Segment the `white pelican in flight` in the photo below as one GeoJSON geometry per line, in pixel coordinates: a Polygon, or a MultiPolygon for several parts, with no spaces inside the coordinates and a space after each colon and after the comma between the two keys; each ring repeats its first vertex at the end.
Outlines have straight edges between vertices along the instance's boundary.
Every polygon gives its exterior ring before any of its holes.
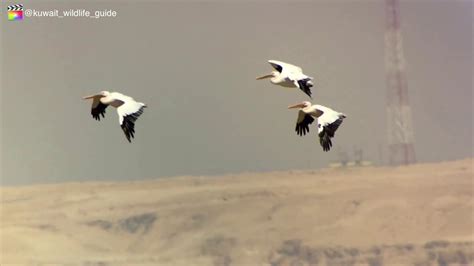
{"type": "Polygon", "coordinates": [[[313,123],[315,117],[318,121],[318,134],[320,141],[321,147],[322,145],[324,151],[329,151],[332,146],[332,142],[331,140],[334,136],[336,131],[346,117],[346,115],[333,110],[327,107],[319,105],[312,105],[309,101],[304,101],[304,102],[290,106],[289,105],[288,109],[295,108],[300,108],[295,129],[298,135],[302,136],[309,132],[309,125],[313,123]]]}
{"type": "Polygon", "coordinates": [[[135,101],[132,97],[127,96],[117,92],[102,91],[98,94],[93,95],[84,97],[83,99],[93,99],[92,104],[91,113],[93,118],[100,121],[100,114],[104,118],[105,111],[108,105],[116,108],[119,118],[119,123],[128,141],[131,142],[131,138],[134,138],[134,134],[135,132],[134,127],[135,122],[142,113],[147,106],[143,103],[135,101]]]}
{"type": "Polygon", "coordinates": [[[275,69],[269,74],[255,78],[258,80],[270,78],[271,83],[285,87],[299,88],[301,90],[311,98],[312,93],[310,89],[313,85],[312,80],[314,79],[308,76],[303,73],[301,68],[297,66],[279,61],[273,60],[269,60],[270,65],[275,69]]]}

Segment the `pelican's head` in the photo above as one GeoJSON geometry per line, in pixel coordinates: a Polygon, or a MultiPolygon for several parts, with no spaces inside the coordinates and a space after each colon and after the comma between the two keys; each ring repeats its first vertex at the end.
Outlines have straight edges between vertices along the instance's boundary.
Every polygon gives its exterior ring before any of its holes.
{"type": "Polygon", "coordinates": [[[299,108],[305,108],[311,106],[311,103],[308,101],[304,101],[298,104],[288,106],[288,109],[299,108]]]}
{"type": "Polygon", "coordinates": [[[109,91],[101,91],[100,94],[101,95],[104,97],[108,96],[110,93],[109,91]]]}
{"type": "Polygon", "coordinates": [[[270,74],[264,75],[256,78],[256,80],[260,80],[263,79],[276,77],[276,76],[280,73],[276,71],[272,71],[270,74]]]}

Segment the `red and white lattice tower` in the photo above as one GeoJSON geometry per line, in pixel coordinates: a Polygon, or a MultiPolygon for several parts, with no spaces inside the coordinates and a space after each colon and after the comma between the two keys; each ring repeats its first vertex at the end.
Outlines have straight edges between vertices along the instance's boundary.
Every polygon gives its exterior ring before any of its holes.
{"type": "Polygon", "coordinates": [[[405,74],[405,62],[402,43],[402,38],[400,30],[399,7],[399,0],[386,0],[386,21],[385,44],[385,61],[387,89],[387,120],[389,159],[389,163],[392,165],[410,164],[415,162],[414,137],[412,122],[411,108],[409,107],[407,82],[405,74]]]}

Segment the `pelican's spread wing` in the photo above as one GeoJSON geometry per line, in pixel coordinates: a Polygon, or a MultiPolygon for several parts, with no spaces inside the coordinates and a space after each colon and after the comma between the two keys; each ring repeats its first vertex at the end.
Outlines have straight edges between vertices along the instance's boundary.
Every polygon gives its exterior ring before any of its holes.
{"type": "Polygon", "coordinates": [[[272,66],[276,70],[281,73],[284,72],[302,72],[302,70],[300,67],[287,63],[276,60],[268,60],[268,61],[272,66]]]}
{"type": "Polygon", "coordinates": [[[313,86],[312,81],[311,83],[311,78],[305,78],[303,79],[295,79],[294,81],[295,85],[307,95],[311,98],[312,98],[312,93],[310,88],[313,86]]]}
{"type": "Polygon", "coordinates": [[[338,127],[342,124],[343,120],[346,116],[338,113],[335,117],[329,117],[321,116],[318,120],[318,134],[320,141],[321,146],[322,146],[324,151],[329,151],[332,146],[332,143],[331,138],[333,138],[338,127]]]}
{"type": "Polygon", "coordinates": [[[133,101],[125,101],[124,104],[118,107],[117,110],[119,117],[119,122],[123,131],[124,131],[126,137],[129,142],[131,142],[131,138],[134,138],[135,129],[134,131],[135,122],[138,118],[143,112],[146,106],[145,104],[133,101]]]}
{"type": "Polygon", "coordinates": [[[100,115],[102,115],[102,117],[105,117],[105,111],[108,105],[106,104],[101,103],[100,98],[101,97],[94,97],[93,99],[91,111],[92,117],[97,120],[100,121],[100,115]]]}
{"type": "Polygon", "coordinates": [[[279,62],[270,60],[269,62],[273,68],[279,72],[280,73],[282,73],[283,67],[279,62]]]}
{"type": "Polygon", "coordinates": [[[314,122],[314,118],[309,114],[306,114],[304,111],[300,110],[298,114],[298,117],[295,129],[296,133],[301,136],[306,135],[307,132],[309,132],[309,125],[313,123],[314,122]]]}

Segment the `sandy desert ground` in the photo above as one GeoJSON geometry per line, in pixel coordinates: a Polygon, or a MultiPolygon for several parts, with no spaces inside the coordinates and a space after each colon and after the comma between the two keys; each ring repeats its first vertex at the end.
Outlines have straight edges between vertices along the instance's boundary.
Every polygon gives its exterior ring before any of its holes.
{"type": "Polygon", "coordinates": [[[86,182],[1,188],[1,248],[0,261],[1,265],[197,265],[458,265],[470,265],[474,264],[473,202],[473,158],[460,161],[392,168],[370,167],[230,175],[215,177],[185,177],[129,182],[86,182]]]}

